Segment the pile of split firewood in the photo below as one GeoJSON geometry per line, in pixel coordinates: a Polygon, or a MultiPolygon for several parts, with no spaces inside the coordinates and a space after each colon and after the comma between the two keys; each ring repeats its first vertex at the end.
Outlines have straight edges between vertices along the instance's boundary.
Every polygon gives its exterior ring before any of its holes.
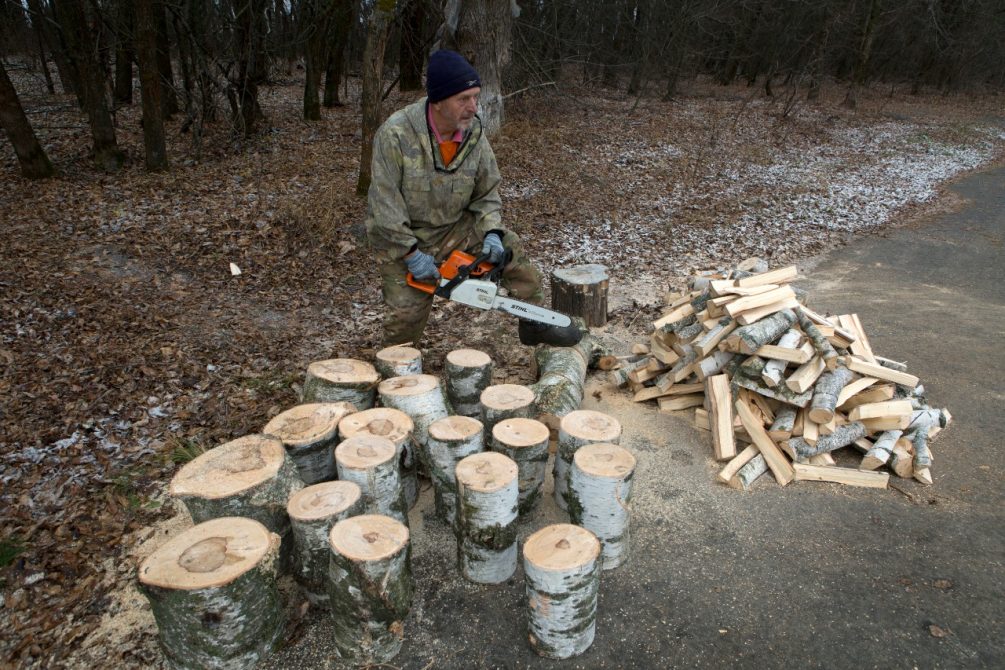
{"type": "Polygon", "coordinates": [[[689,292],[667,295],[667,312],[654,323],[649,343],[635,345],[632,356],[600,360],[615,385],[630,385],[636,402],[656,400],[662,412],[695,408],[694,425],[712,433],[715,460],[728,461],[718,478],[732,487],[745,490],[768,469],[782,486],[797,479],[886,488],[890,473],[931,484],[931,440],[952,420],[948,410],[929,408],[919,378],[908,373],[904,364],[875,355],[857,315],[824,316],[807,307],[807,293],[789,284],[798,276],[795,265],[770,271],[761,259],[747,259],[734,270],[705,272],[691,278],[689,292]],[[846,448],[857,450],[855,467],[838,467],[831,452],[846,448]]]}

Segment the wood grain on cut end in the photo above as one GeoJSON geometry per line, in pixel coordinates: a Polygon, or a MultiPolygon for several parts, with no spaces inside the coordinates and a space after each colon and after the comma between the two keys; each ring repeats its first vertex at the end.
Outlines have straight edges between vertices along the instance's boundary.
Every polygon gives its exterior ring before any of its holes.
{"type": "Polygon", "coordinates": [[[308,375],[334,383],[375,383],[379,380],[379,376],[374,366],[367,362],[354,359],[331,359],[312,362],[307,369],[308,375]]]}
{"type": "Polygon", "coordinates": [[[606,414],[591,410],[577,410],[571,412],[561,419],[560,426],[561,430],[573,437],[596,442],[602,441],[606,442],[618,440],[622,430],[620,422],[606,414]]]}
{"type": "Polygon", "coordinates": [[[448,442],[452,442],[469,439],[483,429],[482,423],[475,419],[463,416],[449,416],[434,421],[429,427],[429,434],[432,439],[448,442]]]}
{"type": "Polygon", "coordinates": [[[409,530],[405,525],[389,517],[381,515],[361,515],[339,521],[333,527],[329,536],[330,545],[335,552],[354,561],[366,562],[383,560],[397,554],[409,542],[409,530]]]}
{"type": "Polygon", "coordinates": [[[617,445],[606,443],[597,443],[581,447],[576,453],[573,460],[577,467],[586,473],[596,477],[613,478],[619,479],[635,469],[636,459],[632,453],[625,448],[617,445]]]}
{"type": "Polygon", "coordinates": [[[345,416],[339,423],[339,431],[343,438],[347,438],[364,434],[386,438],[397,444],[409,436],[414,429],[414,423],[410,417],[402,411],[391,408],[373,408],[345,416]]]}
{"type": "Polygon", "coordinates": [[[360,434],[345,440],[336,447],[335,452],[336,461],[343,466],[355,470],[366,470],[396,458],[396,445],[388,438],[370,435],[360,434]]]}
{"type": "Polygon", "coordinates": [[[499,410],[514,409],[532,404],[534,400],[534,392],[526,386],[510,384],[501,384],[488,387],[482,393],[480,399],[484,406],[499,410]]]}
{"type": "Polygon", "coordinates": [[[439,380],[436,376],[424,374],[393,377],[380,383],[378,387],[378,392],[381,396],[390,395],[407,396],[424,394],[435,389],[440,384],[439,380]]]}
{"type": "Polygon", "coordinates": [[[286,456],[286,450],[281,440],[270,435],[254,434],[236,439],[205,452],[181,468],[169,485],[169,496],[196,496],[209,499],[218,499],[232,496],[271,479],[279,472],[286,456]]]}
{"type": "Polygon", "coordinates": [[[537,567],[544,570],[564,571],[587,564],[597,559],[601,550],[601,544],[593,533],[579,526],[568,524],[554,524],[541,529],[530,536],[525,542],[523,551],[525,559],[537,567]]]}
{"type": "Polygon", "coordinates": [[[486,493],[500,490],[518,477],[518,466],[514,461],[505,455],[494,452],[483,452],[463,458],[456,466],[456,476],[459,484],[467,488],[486,493]]]}
{"type": "Polygon", "coordinates": [[[361,489],[356,483],[345,481],[332,481],[319,483],[302,489],[293,495],[288,502],[287,509],[289,515],[295,519],[305,521],[327,518],[343,512],[354,504],[361,496],[361,489]]]}
{"type": "Polygon", "coordinates": [[[482,351],[471,349],[458,349],[448,353],[446,357],[447,362],[458,367],[482,367],[488,365],[492,362],[490,356],[486,353],[482,351]]]}
{"type": "Polygon", "coordinates": [[[299,405],[281,413],[268,422],[262,432],[280,438],[285,444],[294,446],[311,444],[335,433],[341,420],[347,415],[355,412],[356,408],[349,402],[335,402],[331,403],[310,403],[299,405]]]}
{"type": "Polygon", "coordinates": [[[503,419],[493,427],[493,437],[509,447],[517,448],[535,446],[548,441],[551,432],[546,425],[537,420],[524,418],[503,419]]]}

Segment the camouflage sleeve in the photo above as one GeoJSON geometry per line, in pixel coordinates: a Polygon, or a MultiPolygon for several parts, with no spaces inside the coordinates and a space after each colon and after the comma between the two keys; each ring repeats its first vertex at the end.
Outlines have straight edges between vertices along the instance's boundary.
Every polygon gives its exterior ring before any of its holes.
{"type": "Polygon", "coordinates": [[[474,214],[474,229],[480,238],[492,230],[505,230],[501,218],[501,201],[498,190],[501,179],[494,153],[490,145],[485,141],[486,146],[482,149],[471,202],[467,209],[474,214]]]}
{"type": "Polygon", "coordinates": [[[376,253],[386,260],[396,260],[405,255],[417,241],[411,230],[407,207],[401,191],[403,159],[399,143],[393,133],[386,129],[380,129],[374,139],[370,184],[368,192],[368,207],[366,221],[367,236],[370,244],[376,253]]]}

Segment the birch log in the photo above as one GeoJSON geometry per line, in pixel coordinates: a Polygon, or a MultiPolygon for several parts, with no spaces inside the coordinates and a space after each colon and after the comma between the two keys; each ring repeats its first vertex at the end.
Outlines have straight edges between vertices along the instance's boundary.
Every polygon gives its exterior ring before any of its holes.
{"type": "Polygon", "coordinates": [[[788,405],[783,405],[776,411],[774,420],[768,431],[769,437],[776,442],[788,440],[792,435],[794,430],[796,419],[798,413],[795,407],[788,405]]]}
{"type": "Polygon", "coordinates": [[[417,349],[409,346],[395,345],[379,350],[375,357],[375,367],[382,377],[387,378],[412,375],[422,373],[422,353],[417,349]]]}
{"type": "Polygon", "coordinates": [[[429,458],[429,471],[434,491],[434,507],[436,515],[452,526],[454,522],[456,506],[456,466],[464,457],[484,451],[485,439],[482,423],[476,419],[464,416],[448,416],[432,423],[429,428],[428,454],[429,458]]]}
{"type": "Polygon", "coordinates": [[[294,575],[312,604],[327,609],[329,605],[327,583],[330,550],[329,543],[329,531],[338,520],[362,514],[364,509],[364,501],[360,487],[352,481],[330,481],[316,484],[300,490],[290,498],[287,509],[291,520],[295,550],[294,575]]]}
{"type": "Polygon", "coordinates": [[[750,325],[738,328],[722,343],[738,353],[753,354],[763,345],[775,341],[787,331],[796,321],[796,314],[791,310],[786,309],[775,313],[750,325]]]}
{"type": "Polygon", "coordinates": [[[469,349],[459,349],[447,353],[445,364],[446,386],[447,396],[455,414],[472,418],[479,418],[481,410],[480,397],[483,391],[491,384],[493,369],[492,359],[485,352],[469,349]]]}
{"type": "Polygon", "coordinates": [[[360,435],[368,435],[387,438],[395,444],[397,451],[399,471],[407,505],[410,510],[415,504],[418,497],[418,457],[413,438],[414,423],[408,415],[396,409],[381,407],[366,410],[348,415],[339,422],[339,434],[343,440],[360,435]]]}
{"type": "MultiPolygon", "coordinates": [[[[767,361],[761,374],[763,382],[770,387],[774,387],[781,383],[787,366],[787,361],[776,359],[771,359],[767,361]]],[[[798,330],[790,329],[777,341],[777,346],[789,349],[795,349],[799,344],[801,336],[798,330]]]]}
{"type": "Polygon", "coordinates": [[[519,514],[524,515],[533,510],[540,498],[545,476],[549,452],[550,429],[540,421],[524,418],[514,418],[501,421],[494,426],[491,441],[492,449],[510,458],[518,465],[519,514]]]}
{"type": "Polygon", "coordinates": [[[581,526],[594,533],[601,542],[602,552],[602,567],[606,570],[619,566],[628,558],[630,543],[630,504],[636,459],[627,449],[616,445],[600,443],[584,446],[576,452],[571,470],[567,502],[571,522],[581,526]]]}
{"type": "Polygon", "coordinates": [[[376,386],[380,378],[375,368],[369,363],[353,359],[332,359],[312,362],[308,367],[303,392],[302,403],[321,402],[349,402],[359,410],[370,408],[374,403],[376,386]]]}
{"type": "Polygon", "coordinates": [[[138,572],[139,589],[149,601],[158,629],[159,642],[170,667],[178,669],[215,668],[225,670],[242,670],[250,667],[269,654],[282,637],[284,622],[282,604],[276,585],[280,537],[255,520],[241,517],[223,517],[200,523],[169,540],[143,561],[138,572]]]}
{"type": "Polygon", "coordinates": [[[567,510],[566,494],[568,487],[569,471],[576,451],[587,444],[602,443],[617,444],[620,440],[622,429],[621,424],[614,418],[606,414],[591,410],[578,410],[569,413],[562,419],[559,428],[558,446],[554,466],[554,495],[556,503],[563,510],[567,510]]]}
{"type": "Polygon", "coordinates": [[[173,478],[169,486],[169,495],[180,500],[185,506],[196,524],[215,518],[240,516],[257,520],[281,538],[282,567],[287,567],[293,555],[290,522],[286,506],[291,495],[303,487],[303,483],[292,460],[279,439],[269,435],[254,434],[242,437],[209,450],[183,466],[173,478]]]}
{"type": "Polygon", "coordinates": [[[844,366],[840,365],[832,371],[823,373],[816,382],[809,410],[809,418],[817,424],[825,424],[830,422],[834,417],[838,402],[837,401],[842,389],[850,383],[855,375],[844,366]]]}
{"type": "Polygon", "coordinates": [[[533,418],[536,414],[534,403],[535,398],[534,393],[531,389],[525,386],[510,384],[488,386],[481,394],[480,398],[481,410],[481,419],[486,435],[490,437],[495,424],[504,419],[513,418],[533,418]]]}
{"type": "Polygon", "coordinates": [[[759,453],[735,473],[729,480],[728,485],[734,489],[746,491],[750,489],[754,481],[762,475],[768,470],[767,462],[762,454],[759,453]]]}
{"type": "Polygon", "coordinates": [[[385,515],[407,525],[407,507],[401,483],[397,461],[397,450],[393,442],[386,438],[369,435],[359,434],[344,441],[336,447],[335,456],[339,479],[356,483],[361,488],[366,511],[371,514],[385,515]]]}
{"type": "Polygon", "coordinates": [[[586,651],[592,643],[595,635],[596,609],[601,574],[600,541],[589,530],[570,524],[555,524],[541,529],[529,537],[524,544],[523,561],[528,602],[529,644],[539,655],[554,659],[570,658],[586,651]]]}
{"type": "Polygon", "coordinates": [[[848,445],[865,436],[868,432],[861,422],[855,421],[837,427],[832,434],[818,437],[815,445],[811,445],[802,438],[793,438],[788,444],[800,458],[806,459],[819,454],[829,452],[848,445]]]}
{"type": "Polygon", "coordinates": [[[867,470],[875,470],[884,465],[889,461],[893,449],[897,442],[903,434],[903,430],[891,430],[881,434],[863,458],[858,469],[867,470]]]}
{"type": "Polygon", "coordinates": [[[391,518],[379,515],[363,515],[341,520],[334,525],[329,535],[330,553],[328,586],[333,626],[333,639],[338,655],[354,664],[370,666],[389,662],[400,650],[404,635],[404,621],[411,607],[414,589],[410,563],[409,528],[391,518]]]}
{"type": "Polygon", "coordinates": [[[476,583],[502,583],[514,574],[517,562],[516,527],[518,516],[518,466],[509,458],[496,452],[484,452],[463,458],[456,467],[457,491],[457,506],[454,529],[457,540],[458,567],[464,577],[476,583]]]}
{"type": "Polygon", "coordinates": [[[418,450],[420,459],[425,459],[429,425],[438,419],[451,415],[440,379],[432,375],[423,374],[390,378],[380,383],[378,389],[383,406],[400,410],[410,417],[414,423],[413,441],[418,450]]]}
{"type": "Polygon", "coordinates": [[[598,341],[587,332],[577,345],[570,347],[557,347],[541,346],[534,352],[539,374],[538,381],[531,386],[535,396],[535,402],[538,414],[536,418],[542,421],[551,428],[556,428],[562,417],[580,407],[584,395],[586,373],[594,354],[598,349],[598,341]]]}
{"type": "Polygon", "coordinates": [[[329,403],[311,403],[297,406],[279,414],[267,423],[262,432],[280,439],[293,460],[304,483],[308,485],[335,479],[336,472],[333,454],[338,435],[338,424],[343,417],[356,411],[352,404],[344,402],[329,403]]]}
{"type": "Polygon", "coordinates": [[[582,317],[587,327],[598,327],[607,324],[607,315],[609,278],[606,266],[597,264],[586,264],[554,270],[551,275],[552,308],[573,317],[582,317]]]}
{"type": "Polygon", "coordinates": [[[814,348],[823,361],[828,369],[834,369],[838,355],[834,348],[827,339],[820,331],[804,310],[798,309],[797,314],[800,327],[812,343],[814,348]]]}

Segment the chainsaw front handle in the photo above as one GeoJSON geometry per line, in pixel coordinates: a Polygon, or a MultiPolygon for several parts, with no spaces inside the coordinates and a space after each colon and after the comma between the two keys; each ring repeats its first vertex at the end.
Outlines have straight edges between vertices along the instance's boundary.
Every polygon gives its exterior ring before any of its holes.
{"type": "Polygon", "coordinates": [[[494,282],[499,280],[505,267],[512,259],[512,253],[511,249],[505,249],[504,258],[498,265],[493,265],[488,262],[489,254],[476,257],[459,250],[452,251],[448,258],[441,263],[439,270],[441,276],[446,282],[441,284],[420,282],[410,272],[406,274],[406,283],[410,286],[426,293],[437,295],[448,299],[455,286],[470,278],[484,278],[494,282]]]}

